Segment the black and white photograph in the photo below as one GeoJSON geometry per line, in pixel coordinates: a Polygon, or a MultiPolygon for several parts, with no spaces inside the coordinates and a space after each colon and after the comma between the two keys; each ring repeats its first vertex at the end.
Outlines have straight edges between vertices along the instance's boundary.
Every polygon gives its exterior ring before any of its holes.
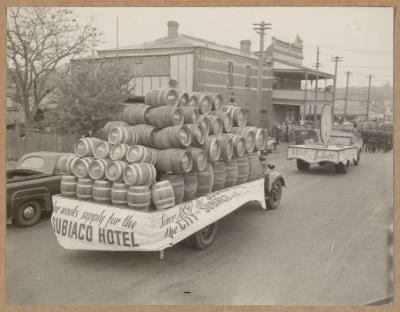
{"type": "Polygon", "coordinates": [[[5,112],[6,209],[5,244],[5,305],[12,305],[246,305],[393,305],[393,271],[394,91],[394,7],[176,7],[51,7],[7,6],[6,11],[5,112]]]}

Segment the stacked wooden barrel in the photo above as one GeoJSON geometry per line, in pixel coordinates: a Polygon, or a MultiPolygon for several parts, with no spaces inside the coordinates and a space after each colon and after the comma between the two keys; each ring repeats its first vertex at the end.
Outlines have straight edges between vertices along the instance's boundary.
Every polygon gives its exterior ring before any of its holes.
{"type": "Polygon", "coordinates": [[[246,113],[240,107],[225,105],[221,95],[208,92],[181,92],[174,89],[151,90],[144,98],[143,103],[126,104],[119,116],[122,120],[108,122],[103,128],[101,138],[82,138],[75,143],[75,154],[66,154],[61,157],[57,164],[58,171],[64,174],[61,181],[61,191],[65,196],[76,197],[81,200],[93,200],[99,203],[143,211],[158,209],[166,209],[185,201],[189,201],[212,192],[255,180],[263,175],[257,152],[265,147],[265,133],[263,129],[247,126],[246,113]]]}

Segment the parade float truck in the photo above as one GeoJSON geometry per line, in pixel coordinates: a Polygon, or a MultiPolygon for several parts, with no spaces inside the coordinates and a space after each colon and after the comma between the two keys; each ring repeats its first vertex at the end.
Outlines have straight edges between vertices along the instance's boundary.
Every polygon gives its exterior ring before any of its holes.
{"type": "Polygon", "coordinates": [[[207,93],[196,94],[192,103],[189,99],[180,104],[181,97],[172,89],[150,91],[143,104],[130,104],[125,107],[122,121],[111,121],[104,126],[104,138],[81,138],[75,143],[75,155],[62,157],[58,163],[58,170],[63,173],[61,181],[61,194],[53,196],[53,209],[51,224],[59,244],[66,249],[113,251],[159,251],[162,260],[165,249],[185,240],[195,248],[201,250],[211,247],[217,231],[217,221],[249,202],[258,201],[263,209],[274,209],[279,206],[285,181],[280,173],[272,171],[275,165],[266,163],[266,158],[260,154],[265,148],[266,136],[261,128],[246,126],[246,119],[242,109],[236,106],[221,106],[222,100],[216,100],[207,93]]]}
{"type": "MultiPolygon", "coordinates": [[[[351,136],[339,133],[332,133],[332,119],[331,108],[329,105],[325,105],[322,109],[321,114],[321,124],[319,133],[313,129],[296,130],[297,137],[301,137],[302,144],[289,145],[288,150],[288,160],[295,159],[297,160],[297,168],[300,170],[308,170],[311,164],[315,164],[324,165],[328,163],[333,164],[337,173],[345,173],[349,164],[359,165],[361,150],[361,145],[351,136]]],[[[298,140],[296,143],[300,143],[298,140]]]]}
{"type": "MultiPolygon", "coordinates": [[[[51,222],[59,244],[66,249],[114,251],[160,251],[160,259],[164,259],[164,250],[186,239],[195,249],[202,250],[210,247],[216,237],[217,227],[217,221],[249,202],[257,201],[263,209],[274,209],[279,206],[285,181],[280,173],[272,171],[266,173],[264,177],[257,180],[207,194],[192,201],[184,202],[164,210],[141,211],[67,197],[61,194],[53,196],[53,211],[51,222]]],[[[273,168],[274,164],[268,164],[268,168],[273,168]]]]}

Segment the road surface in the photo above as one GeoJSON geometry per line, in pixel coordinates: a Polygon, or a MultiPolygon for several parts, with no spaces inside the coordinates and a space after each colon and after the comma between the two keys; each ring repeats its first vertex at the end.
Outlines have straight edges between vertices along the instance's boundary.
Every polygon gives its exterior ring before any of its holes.
{"type": "Polygon", "coordinates": [[[244,206],[219,222],[219,229],[215,243],[209,250],[196,251],[181,244],[166,250],[164,260],[160,261],[156,252],[94,252],[65,250],[59,246],[53,233],[48,218],[33,228],[23,229],[7,226],[6,285],[6,304],[251,304],[360,304],[387,296],[391,291],[388,286],[388,265],[387,232],[392,216],[392,153],[367,154],[363,153],[359,166],[351,166],[346,174],[335,174],[332,168],[314,166],[307,172],[298,172],[294,161],[288,161],[284,156],[276,157],[277,170],[284,174],[287,184],[280,207],[273,211],[263,211],[256,204],[244,206]]]}

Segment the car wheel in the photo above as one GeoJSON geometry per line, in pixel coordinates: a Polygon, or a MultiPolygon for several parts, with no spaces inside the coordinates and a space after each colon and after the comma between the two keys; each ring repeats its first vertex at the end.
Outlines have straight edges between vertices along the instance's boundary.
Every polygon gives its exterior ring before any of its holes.
{"type": "Polygon", "coordinates": [[[274,209],[278,208],[279,205],[282,197],[282,183],[280,179],[278,179],[274,181],[271,187],[271,192],[270,192],[268,197],[266,200],[266,205],[268,209],[274,209]]]}
{"type": "Polygon", "coordinates": [[[300,170],[308,170],[310,166],[310,164],[300,159],[297,159],[297,168],[300,170]]]}
{"type": "Polygon", "coordinates": [[[192,247],[198,250],[204,250],[210,247],[213,243],[216,236],[217,230],[217,222],[214,223],[202,229],[190,237],[192,247]]]}
{"type": "Polygon", "coordinates": [[[14,219],[16,225],[20,227],[29,227],[34,225],[37,224],[41,216],[41,206],[39,202],[35,201],[26,201],[18,206],[15,212],[14,219]]]}

